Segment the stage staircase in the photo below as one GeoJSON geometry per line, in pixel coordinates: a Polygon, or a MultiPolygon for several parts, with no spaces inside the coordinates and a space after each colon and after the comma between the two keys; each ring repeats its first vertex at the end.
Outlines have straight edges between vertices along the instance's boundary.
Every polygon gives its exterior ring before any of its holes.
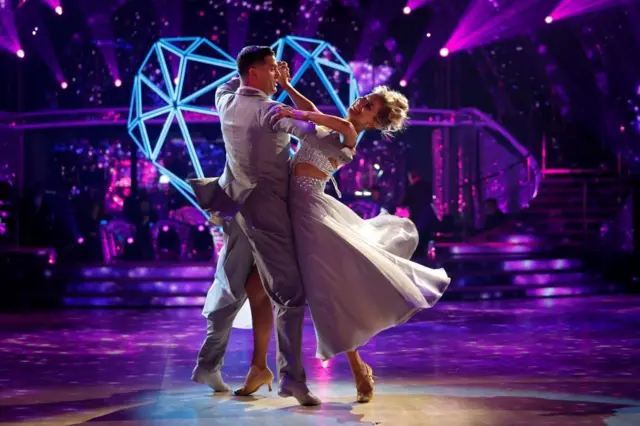
{"type": "Polygon", "coordinates": [[[612,221],[629,191],[629,182],[618,177],[596,174],[578,175],[549,175],[543,179],[537,195],[528,208],[510,218],[503,228],[470,239],[465,243],[445,242],[436,244],[435,257],[427,262],[433,266],[444,267],[453,278],[452,284],[445,297],[449,299],[468,300],[525,297],[542,297],[599,294],[629,291],[632,286],[627,282],[613,282],[605,277],[598,258],[600,250],[604,249],[601,237],[601,231],[604,225],[612,221]]]}
{"type": "Polygon", "coordinates": [[[624,179],[612,176],[589,176],[551,175],[542,180],[538,195],[531,203],[529,208],[523,211],[519,216],[522,223],[533,228],[537,234],[544,235],[545,239],[555,247],[570,247],[583,248],[589,250],[597,249],[603,225],[611,221],[629,193],[629,183],[624,179]]]}

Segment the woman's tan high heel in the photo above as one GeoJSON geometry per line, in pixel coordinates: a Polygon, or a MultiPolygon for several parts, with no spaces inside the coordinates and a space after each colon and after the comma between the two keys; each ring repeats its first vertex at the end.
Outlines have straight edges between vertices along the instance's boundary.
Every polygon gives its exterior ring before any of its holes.
{"type": "Polygon", "coordinates": [[[364,365],[366,373],[362,374],[354,375],[357,393],[357,403],[366,403],[370,402],[373,397],[374,389],[374,383],[373,372],[370,366],[365,363],[364,365]]]}
{"type": "Polygon", "coordinates": [[[272,384],[274,377],[272,372],[268,367],[263,370],[260,370],[256,367],[252,365],[248,373],[242,388],[235,391],[234,394],[237,396],[248,396],[258,391],[263,385],[267,385],[270,392],[272,391],[272,384]]]}

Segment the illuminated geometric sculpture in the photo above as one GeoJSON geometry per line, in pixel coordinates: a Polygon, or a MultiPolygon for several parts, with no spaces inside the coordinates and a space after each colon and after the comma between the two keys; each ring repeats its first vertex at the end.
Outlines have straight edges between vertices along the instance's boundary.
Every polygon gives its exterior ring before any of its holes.
{"type": "MultiPolygon", "coordinates": [[[[174,123],[178,125],[196,177],[205,178],[187,123],[188,114],[194,113],[212,116],[218,115],[210,95],[220,86],[237,75],[235,59],[207,39],[191,37],[161,39],[154,44],[135,75],[128,120],[128,133],[145,155],[183,196],[198,208],[194,195],[186,176],[178,176],[160,163],[159,158],[171,127],[174,123]],[[191,92],[185,87],[190,67],[193,63],[208,65],[222,71],[209,76],[202,88],[191,92]],[[149,120],[166,117],[159,136],[150,137],[149,120]],[[143,92],[151,93],[157,101],[152,105],[145,105],[143,92]],[[174,60],[171,64],[168,57],[174,60]]],[[[295,86],[307,72],[314,72],[325,87],[340,115],[345,116],[349,105],[359,96],[358,85],[350,67],[331,45],[324,41],[300,37],[286,36],[271,45],[280,61],[290,48],[300,60],[300,66],[290,81],[295,86]],[[335,89],[326,72],[331,70],[334,76],[339,73],[349,86],[346,92],[335,89]]],[[[287,93],[283,91],[276,100],[283,102],[287,97],[287,93]]]]}
{"type": "MultiPolygon", "coordinates": [[[[291,78],[291,83],[294,87],[308,70],[314,71],[323,84],[339,111],[339,115],[346,116],[348,107],[359,97],[359,91],[357,81],[349,64],[340,56],[332,45],[321,40],[300,37],[288,36],[279,40],[271,46],[275,50],[277,59],[282,60],[286,48],[291,48],[304,59],[300,67],[291,78]],[[330,70],[339,71],[347,79],[349,86],[348,94],[337,92],[325,72],[330,70]],[[335,60],[326,59],[326,56],[332,56],[335,60]]],[[[282,92],[277,99],[280,103],[288,97],[287,92],[282,92]]]]}

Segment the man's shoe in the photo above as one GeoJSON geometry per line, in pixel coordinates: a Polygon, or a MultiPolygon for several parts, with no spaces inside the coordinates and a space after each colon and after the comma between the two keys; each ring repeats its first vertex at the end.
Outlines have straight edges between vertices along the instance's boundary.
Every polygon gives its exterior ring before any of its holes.
{"type": "Polygon", "coordinates": [[[284,398],[291,397],[295,397],[301,406],[316,406],[322,403],[320,399],[311,393],[306,384],[301,382],[296,382],[285,377],[280,379],[279,384],[279,390],[278,395],[284,398]]]}
{"type": "Polygon", "coordinates": [[[216,392],[228,392],[232,389],[223,381],[220,371],[212,371],[214,372],[207,371],[198,366],[196,366],[193,371],[191,379],[195,382],[202,384],[207,384],[210,388],[216,392]]]}

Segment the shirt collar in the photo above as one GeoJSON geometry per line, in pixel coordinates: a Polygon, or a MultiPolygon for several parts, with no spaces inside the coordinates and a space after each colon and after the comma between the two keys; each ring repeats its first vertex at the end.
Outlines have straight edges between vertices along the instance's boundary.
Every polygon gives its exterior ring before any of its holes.
{"type": "Polygon", "coordinates": [[[250,96],[257,96],[265,98],[269,98],[267,97],[269,96],[259,89],[258,89],[251,87],[245,86],[241,86],[237,89],[237,93],[240,94],[250,96]]]}

